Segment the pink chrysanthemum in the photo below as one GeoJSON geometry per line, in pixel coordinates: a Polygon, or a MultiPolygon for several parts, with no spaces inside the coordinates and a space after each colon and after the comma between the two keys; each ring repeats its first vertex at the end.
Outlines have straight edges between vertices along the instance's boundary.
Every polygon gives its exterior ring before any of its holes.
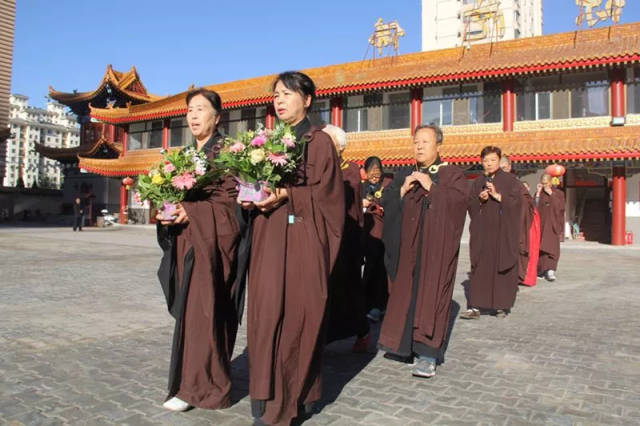
{"type": "Polygon", "coordinates": [[[288,162],[288,157],[286,154],[270,153],[267,158],[272,164],[280,166],[285,166],[288,162]]]}
{"type": "Polygon", "coordinates": [[[170,173],[176,170],[175,166],[173,164],[169,162],[165,162],[163,167],[163,171],[166,173],[170,173]]]}
{"type": "Polygon", "coordinates": [[[251,145],[256,147],[260,147],[264,145],[266,141],[266,138],[263,136],[257,136],[251,141],[251,145]]]}
{"type": "Polygon", "coordinates": [[[295,147],[295,143],[294,140],[288,137],[283,137],[281,140],[284,145],[288,148],[293,148],[295,147]]]}
{"type": "Polygon", "coordinates": [[[186,172],[182,174],[174,177],[171,180],[172,185],[176,188],[182,190],[188,190],[192,188],[196,182],[196,180],[190,173],[186,172]]]}
{"type": "Polygon", "coordinates": [[[245,148],[244,144],[240,142],[236,142],[229,147],[229,151],[233,153],[237,153],[242,152],[245,148]]]}

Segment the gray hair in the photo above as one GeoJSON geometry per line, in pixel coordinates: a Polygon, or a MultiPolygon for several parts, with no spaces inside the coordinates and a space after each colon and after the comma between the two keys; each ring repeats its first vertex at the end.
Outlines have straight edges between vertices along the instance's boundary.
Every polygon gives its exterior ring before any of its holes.
{"type": "Polygon", "coordinates": [[[500,159],[499,165],[500,164],[502,164],[511,165],[511,161],[509,157],[506,155],[502,155],[500,159]]]}
{"type": "Polygon", "coordinates": [[[418,133],[420,131],[425,129],[429,129],[433,131],[435,136],[436,142],[436,144],[441,144],[443,141],[443,133],[441,129],[438,125],[434,124],[421,124],[417,126],[416,126],[414,130],[414,135],[418,133]]]}
{"type": "Polygon", "coordinates": [[[326,133],[337,143],[340,148],[340,150],[344,150],[346,146],[346,132],[341,128],[335,125],[327,124],[322,130],[326,133]]]}

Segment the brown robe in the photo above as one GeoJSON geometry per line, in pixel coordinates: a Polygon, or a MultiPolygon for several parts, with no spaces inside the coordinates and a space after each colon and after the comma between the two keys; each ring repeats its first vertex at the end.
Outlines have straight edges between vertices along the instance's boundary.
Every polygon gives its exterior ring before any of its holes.
{"type": "MultiPolygon", "coordinates": [[[[364,261],[363,284],[366,295],[366,310],[368,311],[374,308],[384,311],[386,308],[388,297],[388,281],[386,269],[384,265],[384,245],[382,241],[384,222],[384,210],[381,204],[381,198],[376,198],[375,194],[364,214],[364,261]]],[[[382,177],[381,188],[382,196],[388,186],[393,180],[393,175],[385,175],[382,177]]],[[[367,191],[369,186],[369,182],[363,182],[363,197],[366,197],[365,191],[367,191]]]]}
{"type": "Polygon", "coordinates": [[[362,251],[363,213],[359,166],[354,163],[343,163],[341,167],[344,184],[346,214],[340,250],[330,278],[327,336],[327,343],[353,336],[364,337],[369,331],[369,325],[366,316],[366,295],[361,277],[361,269],[363,257],[362,251]]]}
{"type": "Polygon", "coordinates": [[[471,272],[468,295],[468,307],[488,309],[510,309],[514,304],[518,287],[518,264],[520,247],[521,209],[523,199],[521,182],[513,175],[499,169],[492,179],[497,191],[502,197],[502,201],[498,202],[491,197],[483,203],[478,197],[488,179],[484,175],[474,180],[469,196],[468,208],[471,220],[470,225],[470,246],[471,272]]]}
{"type": "Polygon", "coordinates": [[[563,191],[553,187],[551,196],[542,189],[538,202],[538,209],[540,217],[541,240],[540,243],[540,257],[538,263],[538,274],[540,275],[549,270],[557,270],[558,262],[560,254],[560,242],[563,238],[564,232],[565,199],[563,191]]]}
{"type": "MultiPolygon", "coordinates": [[[[229,407],[231,386],[230,373],[230,361],[238,327],[237,308],[232,302],[232,287],[235,281],[235,256],[239,233],[239,225],[235,215],[235,182],[227,176],[202,190],[190,193],[182,203],[189,219],[187,225],[158,226],[158,240],[164,252],[158,275],[166,297],[169,310],[176,320],[173,342],[169,380],[169,398],[176,396],[196,407],[212,409],[229,407]]],[[[209,158],[215,157],[221,136],[217,133],[203,148],[209,158]]]]}
{"type": "Polygon", "coordinates": [[[429,192],[417,184],[400,200],[400,188],[412,169],[398,172],[392,184],[383,193],[383,204],[386,212],[384,241],[387,248],[387,267],[392,284],[386,313],[380,332],[379,344],[382,349],[401,356],[409,356],[414,353],[436,357],[447,334],[450,310],[461,237],[465,221],[468,184],[461,169],[452,165],[442,165],[436,173],[430,173],[434,184],[429,192]],[[399,239],[398,249],[394,254],[392,242],[399,239]]]}
{"type": "Polygon", "coordinates": [[[531,225],[533,220],[535,208],[536,208],[534,199],[523,184],[522,187],[522,197],[523,197],[521,209],[521,220],[519,252],[518,275],[519,282],[525,281],[530,255],[529,251],[530,243],[529,238],[531,225]]]}
{"type": "Polygon", "coordinates": [[[309,404],[321,398],[321,377],[322,331],[326,305],[329,276],[337,257],[342,235],[345,215],[344,186],[337,156],[330,137],[318,128],[311,128],[307,118],[296,127],[296,137],[306,139],[306,159],[299,169],[295,181],[287,187],[289,201],[270,212],[257,214],[253,221],[252,249],[249,267],[247,333],[249,352],[250,395],[252,399],[267,401],[262,419],[267,424],[288,424],[298,415],[298,404],[309,404]]]}

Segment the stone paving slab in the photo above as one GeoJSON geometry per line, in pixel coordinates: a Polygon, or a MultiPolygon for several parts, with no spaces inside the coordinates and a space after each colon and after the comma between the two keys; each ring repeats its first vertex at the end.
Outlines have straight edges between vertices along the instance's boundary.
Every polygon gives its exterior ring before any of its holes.
{"type": "MultiPolygon", "coordinates": [[[[373,342],[367,354],[350,354],[350,339],[326,347],[324,398],[305,425],[507,425],[640,424],[640,341],[639,250],[564,244],[556,283],[539,282],[535,288],[521,288],[514,311],[504,320],[486,316],[474,322],[452,318],[453,326],[445,359],[432,380],[413,379],[410,366],[392,362],[376,352],[373,342]]],[[[245,328],[241,328],[233,360],[233,407],[221,411],[194,410],[184,413],[169,413],[160,406],[165,396],[172,326],[155,273],[159,259],[153,229],[129,227],[107,230],[88,229],[76,234],[65,228],[0,228],[0,424],[49,425],[71,424],[94,425],[250,425],[245,328]]],[[[453,313],[465,307],[463,282],[468,278],[468,247],[463,243],[454,294],[453,313]]]]}

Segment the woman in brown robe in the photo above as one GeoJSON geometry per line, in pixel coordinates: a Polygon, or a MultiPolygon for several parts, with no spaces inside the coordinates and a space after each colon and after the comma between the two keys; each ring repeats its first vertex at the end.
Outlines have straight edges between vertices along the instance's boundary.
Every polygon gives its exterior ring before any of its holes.
{"type": "Polygon", "coordinates": [[[326,343],[357,336],[352,348],[352,352],[366,352],[370,341],[369,324],[366,315],[366,296],[361,275],[361,270],[363,259],[362,249],[363,217],[360,168],[357,164],[342,160],[342,153],[346,146],[346,132],[340,128],[332,125],[326,125],[323,129],[331,138],[339,158],[344,185],[346,215],[341,244],[336,263],[330,276],[326,343]]]}
{"type": "MultiPolygon", "coordinates": [[[[236,251],[239,233],[239,225],[235,215],[235,185],[230,178],[224,178],[198,191],[191,191],[177,208],[175,220],[168,222],[158,215],[158,241],[164,253],[158,273],[170,313],[176,320],[173,341],[169,379],[169,395],[163,407],[173,411],[184,411],[191,406],[210,409],[227,408],[230,404],[230,362],[238,325],[237,308],[231,303],[236,251]]],[[[221,104],[220,97],[213,91],[198,89],[187,94],[187,122],[195,138],[195,148],[206,153],[210,159],[216,156],[221,146],[222,137],[216,128],[220,118],[221,104]]]]}
{"type": "Polygon", "coordinates": [[[560,242],[563,238],[564,230],[565,202],[564,194],[561,190],[552,187],[551,180],[551,176],[547,174],[543,174],[541,178],[541,184],[538,185],[536,196],[536,200],[540,217],[540,228],[541,232],[540,247],[540,256],[538,262],[538,275],[543,276],[548,281],[556,281],[555,272],[557,269],[560,252],[560,242]]]}
{"type": "Polygon", "coordinates": [[[441,162],[438,154],[442,139],[442,131],[436,126],[429,125],[416,128],[414,139],[415,169],[406,169],[397,173],[393,182],[385,191],[383,199],[386,215],[384,232],[385,262],[392,283],[387,309],[380,332],[379,347],[396,357],[409,358],[419,355],[412,375],[420,377],[431,377],[435,375],[436,364],[448,331],[450,309],[457,265],[461,235],[463,231],[468,193],[468,185],[461,168],[441,162]]]}
{"type": "Polygon", "coordinates": [[[366,174],[366,181],[362,183],[362,190],[364,214],[364,260],[363,283],[366,295],[366,304],[367,316],[371,321],[379,322],[385,312],[388,298],[388,282],[387,273],[384,263],[384,245],[382,241],[384,222],[384,209],[381,204],[382,198],[387,187],[393,180],[393,175],[384,175],[382,164],[378,157],[370,157],[365,160],[364,167],[366,174]]]}
{"type": "Polygon", "coordinates": [[[513,174],[505,172],[498,167],[502,151],[498,147],[486,146],[481,153],[484,175],[473,182],[468,201],[468,209],[471,220],[470,225],[470,244],[471,272],[467,298],[468,309],[460,317],[464,319],[476,319],[480,317],[480,308],[494,311],[498,317],[505,317],[514,304],[518,287],[520,240],[522,198],[522,184],[513,174]]]}
{"type": "MultiPolygon", "coordinates": [[[[530,239],[531,229],[534,219],[536,207],[535,202],[529,191],[529,189],[525,182],[521,182],[522,188],[521,223],[519,245],[518,278],[521,285],[526,281],[528,268],[531,259],[530,246],[530,239]]],[[[506,173],[511,173],[516,176],[512,168],[511,162],[508,156],[504,155],[500,158],[500,168],[506,173]]]]}
{"type": "Polygon", "coordinates": [[[274,105],[278,118],[292,125],[297,141],[305,144],[305,154],[294,178],[276,190],[263,202],[253,204],[243,203],[244,208],[255,208],[251,254],[249,265],[247,333],[249,357],[250,392],[252,411],[257,423],[288,425],[298,414],[300,405],[310,412],[313,403],[321,398],[321,377],[322,339],[329,278],[339,250],[345,215],[344,187],[338,159],[330,137],[318,128],[312,127],[306,114],[315,96],[315,87],[310,77],[298,72],[286,72],[279,75],[273,85],[274,105]]]}

